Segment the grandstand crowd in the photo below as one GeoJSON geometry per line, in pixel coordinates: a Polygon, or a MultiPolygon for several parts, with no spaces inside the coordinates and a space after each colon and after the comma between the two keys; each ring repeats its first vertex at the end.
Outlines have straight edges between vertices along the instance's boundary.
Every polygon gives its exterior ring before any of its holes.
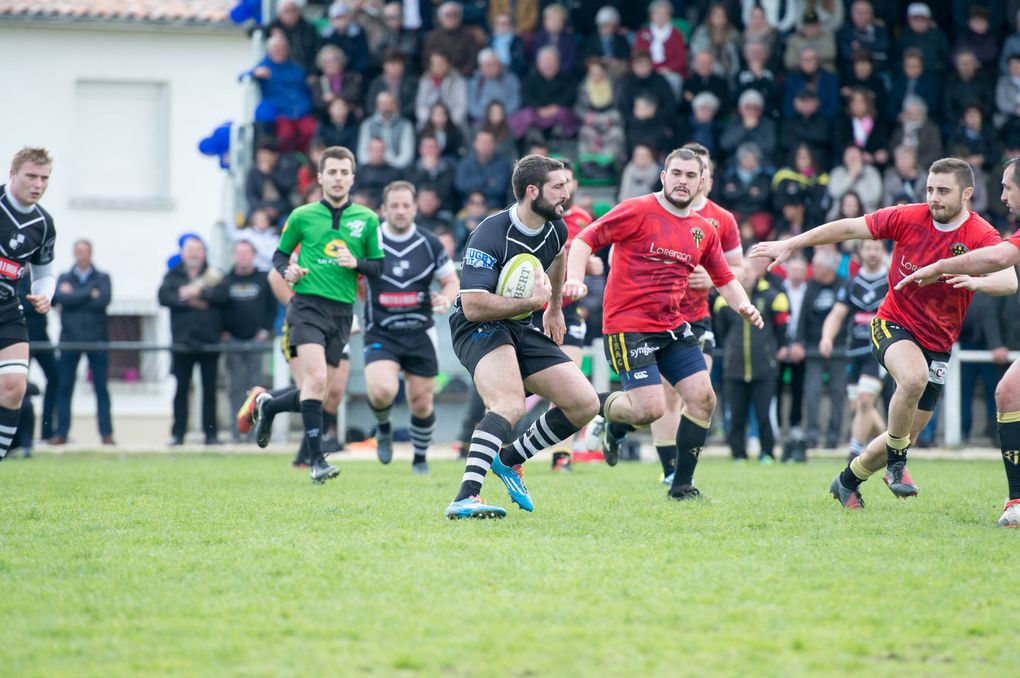
{"type": "MultiPolygon", "coordinates": [[[[246,214],[230,235],[254,246],[254,264],[245,261],[236,276],[269,270],[281,229],[292,208],[321,199],[315,171],[323,148],[340,145],[354,150],[358,161],[353,201],[378,210],[384,186],[405,179],[417,187],[417,226],[436,235],[456,262],[469,235],[486,216],[511,204],[510,178],[514,161],[530,152],[570,159],[580,185],[575,203],[597,218],[617,201],[656,191],[664,155],[687,142],[698,142],[711,152],[715,178],[712,199],[735,213],[743,245],[797,234],[832,218],[857,216],[888,205],[923,202],[928,164],[945,155],[966,159],[977,181],[970,206],[1008,235],[1016,229],[997,197],[1002,159],[1020,155],[1020,0],[938,0],[906,3],[893,0],[763,0],[546,3],[535,0],[454,2],[339,0],[331,4],[282,0],[264,27],[266,55],[247,72],[261,91],[254,158],[245,180],[246,214]]],[[[838,290],[860,265],[855,247],[815,252],[809,261],[793,261],[771,282],[788,296],[791,308],[787,336],[791,348],[780,382],[791,399],[789,426],[804,427],[807,445],[839,446],[844,405],[836,387],[828,394],[836,420],[819,423],[820,383],[804,392],[804,365],[823,360],[826,385],[839,385],[840,361],[817,355],[818,336],[838,290]],[[807,400],[807,421],[801,423],[801,399],[807,400]]],[[[990,437],[995,435],[992,392],[1007,363],[1006,350],[1020,349],[1020,305],[1015,297],[976,296],[965,324],[961,346],[993,350],[993,365],[964,365],[964,435],[972,435],[971,398],[977,381],[984,382],[990,437]]],[[[207,330],[237,321],[244,341],[266,334],[268,323],[253,323],[247,311],[231,314],[228,294],[214,324],[196,324],[207,330]]],[[[589,336],[600,334],[598,294],[587,302],[589,336]]],[[[224,335],[209,330],[202,342],[219,342],[224,335]]],[[[934,425],[918,443],[933,443],[934,425]]],[[[67,430],[50,429],[61,443],[67,430]]]]}

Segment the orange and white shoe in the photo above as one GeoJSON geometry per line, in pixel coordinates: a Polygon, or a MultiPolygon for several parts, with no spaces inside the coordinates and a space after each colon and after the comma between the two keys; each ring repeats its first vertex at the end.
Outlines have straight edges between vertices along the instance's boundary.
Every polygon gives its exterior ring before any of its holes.
{"type": "Polygon", "coordinates": [[[257,396],[262,393],[266,393],[266,389],[260,386],[256,386],[249,391],[244,402],[238,411],[236,417],[236,423],[238,432],[242,434],[247,434],[251,429],[257,396]]]}
{"type": "Polygon", "coordinates": [[[997,524],[1002,527],[1013,528],[1020,528],[1020,498],[1008,500],[1005,504],[1003,512],[997,524]]]}

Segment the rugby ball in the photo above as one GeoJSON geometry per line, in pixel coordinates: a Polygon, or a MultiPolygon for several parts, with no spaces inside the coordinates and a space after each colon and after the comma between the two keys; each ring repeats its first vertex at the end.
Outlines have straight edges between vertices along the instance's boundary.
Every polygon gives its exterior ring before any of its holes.
{"type": "MultiPolygon", "coordinates": [[[[507,298],[522,299],[531,297],[538,274],[543,270],[541,263],[536,257],[530,254],[523,253],[517,255],[510,259],[500,272],[497,285],[497,294],[507,298]]],[[[527,318],[531,312],[512,317],[512,319],[519,320],[527,318]]]]}

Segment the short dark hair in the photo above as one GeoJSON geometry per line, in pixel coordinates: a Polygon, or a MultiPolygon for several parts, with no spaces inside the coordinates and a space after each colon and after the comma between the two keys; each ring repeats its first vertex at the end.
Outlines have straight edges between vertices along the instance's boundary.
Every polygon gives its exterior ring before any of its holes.
{"type": "Polygon", "coordinates": [[[398,180],[388,183],[382,192],[382,204],[386,204],[389,194],[395,191],[404,190],[409,191],[412,196],[412,201],[416,200],[417,196],[417,190],[413,184],[404,180],[398,180]]]}
{"type": "Polygon", "coordinates": [[[960,187],[961,191],[967,188],[973,188],[975,182],[972,168],[965,160],[950,157],[937,160],[929,167],[929,174],[952,174],[960,187]]]}
{"type": "Polygon", "coordinates": [[[570,172],[572,175],[575,170],[572,161],[566,158],[558,158],[559,162],[563,165],[563,170],[570,172]]]}
{"type": "Polygon", "coordinates": [[[703,159],[695,150],[686,147],[683,147],[672,150],[667,156],[663,164],[663,169],[667,169],[673,160],[678,159],[685,161],[696,161],[699,167],[699,175],[704,171],[705,167],[703,159]]]}
{"type": "Polygon", "coordinates": [[[328,159],[333,159],[342,160],[346,159],[351,162],[352,172],[356,170],[356,162],[354,154],[350,150],[345,147],[339,146],[332,146],[325,149],[320,156],[318,170],[322,172],[328,159]]]}
{"type": "Polygon", "coordinates": [[[514,167],[511,181],[513,192],[517,200],[524,199],[527,187],[533,185],[541,189],[551,172],[564,169],[563,162],[544,156],[532,154],[519,159],[514,167]]]}
{"type": "Polygon", "coordinates": [[[1004,166],[1004,170],[1012,167],[1012,181],[1020,187],[1020,156],[1014,156],[1007,161],[1004,166]]]}

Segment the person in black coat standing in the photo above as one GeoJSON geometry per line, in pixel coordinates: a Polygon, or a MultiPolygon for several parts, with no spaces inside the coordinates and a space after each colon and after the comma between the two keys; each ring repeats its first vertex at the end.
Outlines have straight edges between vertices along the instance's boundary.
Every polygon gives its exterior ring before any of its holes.
{"type": "MultiPolygon", "coordinates": [[[[62,328],[61,343],[78,342],[107,342],[109,338],[106,310],[111,300],[112,288],[109,275],[95,269],[92,262],[92,243],[81,238],[73,245],[74,267],[59,277],[53,304],[60,307],[62,328]]],[[[58,381],[57,428],[49,443],[55,445],[66,444],[71,424],[71,405],[77,370],[83,351],[62,349],[58,361],[58,381]]],[[[108,354],[106,350],[84,350],[91,372],[96,398],[96,410],[99,433],[103,444],[113,445],[111,406],[108,388],[108,354]]]]}
{"type": "Polygon", "coordinates": [[[219,444],[217,436],[216,390],[219,352],[206,347],[220,343],[222,314],[218,299],[217,286],[223,278],[222,273],[207,265],[205,244],[195,236],[184,240],[181,251],[181,261],[166,273],[158,293],[159,304],[170,308],[171,336],[175,347],[172,354],[172,372],[177,382],[173,405],[172,447],[183,444],[188,418],[188,397],[195,364],[200,366],[202,384],[202,418],[206,445],[219,444]]]}

